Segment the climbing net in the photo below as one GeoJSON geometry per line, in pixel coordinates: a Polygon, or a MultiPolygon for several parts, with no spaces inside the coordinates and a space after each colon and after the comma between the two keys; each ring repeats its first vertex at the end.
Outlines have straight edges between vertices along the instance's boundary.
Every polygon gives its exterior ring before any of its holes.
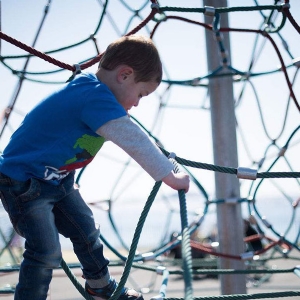
{"type": "MultiPolygon", "coordinates": [[[[77,183],[101,224],[102,240],[121,261],[127,261],[123,279],[124,284],[130,268],[130,262],[149,261],[168,254],[179,246],[190,256],[189,244],[194,251],[216,256],[249,261],[262,254],[265,261],[278,257],[291,257],[291,250],[299,251],[299,175],[299,161],[296,155],[299,145],[299,88],[297,82],[300,58],[294,55],[299,37],[300,29],[292,14],[298,8],[289,7],[289,1],[263,5],[257,1],[249,1],[249,6],[220,8],[204,7],[187,7],[188,2],[178,2],[178,7],[168,6],[168,1],[135,1],[134,5],[128,1],[96,1],[92,4],[79,6],[78,20],[61,4],[48,0],[43,10],[42,18],[32,44],[19,33],[10,34],[3,21],[1,35],[1,64],[6,75],[16,80],[3,94],[9,98],[8,90],[14,92],[9,102],[4,105],[0,137],[0,151],[4,148],[9,138],[29,109],[42,97],[74,76],[78,70],[94,71],[106,45],[119,36],[141,33],[152,37],[161,53],[164,70],[164,79],[159,89],[142,104],[142,108],[133,113],[132,118],[161,148],[168,157],[173,150],[179,155],[173,157],[175,165],[190,173],[192,180],[192,186],[185,204],[184,195],[179,194],[180,204],[176,200],[177,195],[166,187],[153,184],[146,174],[131,160],[110,144],[106,147],[91,165],[77,173],[77,183]],[[200,156],[202,161],[212,161],[209,94],[208,83],[211,78],[233,77],[237,132],[238,136],[239,160],[245,168],[236,168],[199,162],[200,156]],[[238,255],[220,252],[210,244],[216,237],[214,230],[216,205],[233,199],[215,199],[213,181],[214,172],[220,172],[241,178],[241,198],[233,200],[243,205],[245,221],[255,229],[255,233],[244,237],[249,251],[238,255]],[[220,65],[214,70],[207,70],[204,31],[213,31],[220,54],[220,65]],[[227,12],[232,22],[229,28],[220,27],[220,18],[227,12]],[[231,36],[231,58],[222,36],[228,32],[231,36]],[[89,33],[80,29],[83,15],[91,29],[89,33]],[[203,21],[205,13],[213,16],[211,25],[203,21]],[[68,34],[62,34],[67,14],[72,15],[65,29],[68,34]],[[260,240],[263,247],[253,249],[253,242],[260,240]],[[134,239],[126,233],[133,231],[138,223],[134,239]],[[174,232],[179,232],[178,236],[169,240],[174,232]],[[111,174],[98,170],[115,170],[111,174]],[[189,242],[189,235],[197,237],[189,242]],[[55,39],[46,39],[54,33],[55,39]],[[242,20],[249,20],[246,27],[242,20]],[[42,39],[43,49],[38,46],[42,39]],[[137,256],[136,251],[138,239],[139,244],[137,256]],[[119,217],[126,213],[128,218],[119,217]],[[48,20],[53,27],[47,27],[48,20]],[[252,180],[242,180],[247,176],[252,180]],[[70,54],[74,57],[70,63],[70,54]]],[[[4,248],[15,258],[10,242],[13,238],[10,232],[1,232],[4,248]]],[[[67,266],[63,264],[64,269],[70,275],[67,266]]],[[[192,284],[186,279],[186,285],[192,284]]],[[[190,261],[186,267],[190,269],[190,261]]]]}

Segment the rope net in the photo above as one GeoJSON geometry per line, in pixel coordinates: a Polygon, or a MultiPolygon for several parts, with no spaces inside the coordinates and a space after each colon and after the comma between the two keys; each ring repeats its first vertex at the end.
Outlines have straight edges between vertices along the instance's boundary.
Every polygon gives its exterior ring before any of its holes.
{"type": "MultiPolygon", "coordinates": [[[[100,58],[107,45],[119,36],[139,33],[152,37],[161,55],[164,71],[164,79],[157,91],[142,101],[140,107],[132,112],[132,118],[161,148],[166,155],[173,151],[177,154],[175,160],[184,171],[191,173],[192,185],[186,201],[187,222],[186,226],[191,236],[190,251],[195,264],[198,259],[213,257],[210,267],[215,270],[217,256],[246,261],[248,270],[271,270],[268,262],[279,257],[292,257],[291,251],[299,252],[300,223],[299,164],[299,99],[300,95],[298,73],[300,63],[299,46],[299,27],[294,15],[300,10],[300,4],[287,1],[244,1],[242,6],[236,6],[235,1],[228,1],[228,8],[208,8],[191,1],[133,1],[115,0],[65,3],[50,0],[30,6],[30,13],[23,15],[29,0],[17,6],[2,4],[0,43],[0,76],[2,84],[0,108],[3,112],[0,130],[0,152],[4,149],[11,135],[31,108],[44,97],[72,78],[77,64],[84,71],[95,72],[100,58]],[[215,198],[214,172],[222,172],[229,176],[239,176],[239,166],[218,166],[213,164],[213,153],[208,82],[214,78],[230,78],[233,82],[239,164],[244,168],[258,171],[255,180],[240,180],[241,199],[219,199],[215,198]],[[217,205],[228,202],[241,203],[245,225],[245,237],[246,253],[234,254],[220,252],[216,244],[218,240],[216,210],[217,205]],[[208,32],[215,36],[215,47],[219,50],[220,60],[213,70],[208,70],[205,36],[208,32]],[[231,26],[226,28],[219,26],[223,14],[228,14],[231,26]],[[230,45],[225,44],[223,37],[226,33],[230,35],[230,45]],[[205,23],[204,14],[211,14],[211,23],[205,23]],[[26,24],[26,32],[19,29],[26,24]],[[9,17],[14,16],[13,25],[9,17]]],[[[77,173],[77,182],[84,197],[94,211],[96,220],[101,224],[102,240],[119,261],[125,261],[130,252],[133,235],[153,185],[151,178],[133,161],[115,146],[108,143],[90,165],[77,173]]],[[[178,252],[182,240],[186,241],[181,220],[183,212],[175,192],[162,185],[145,217],[143,227],[139,235],[132,263],[139,261],[156,261],[154,271],[157,266],[157,259],[162,257],[173,266],[175,257],[180,260],[183,256],[178,252]]],[[[10,227],[5,212],[1,210],[0,227],[1,231],[0,248],[0,259],[6,253],[16,266],[20,261],[22,244],[10,227]]],[[[248,275],[248,282],[255,284],[263,283],[270,275],[265,275],[254,281],[254,275],[248,275]]],[[[68,241],[62,239],[62,246],[69,247],[68,241]]],[[[187,298],[191,297],[191,290],[187,289],[187,298]]],[[[188,285],[192,283],[184,276],[188,285]]]]}

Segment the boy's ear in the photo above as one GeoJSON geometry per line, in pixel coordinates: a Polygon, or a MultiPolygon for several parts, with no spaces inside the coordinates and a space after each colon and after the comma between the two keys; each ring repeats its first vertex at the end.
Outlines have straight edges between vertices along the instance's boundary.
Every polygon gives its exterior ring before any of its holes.
{"type": "Polygon", "coordinates": [[[133,75],[133,70],[132,68],[128,66],[125,66],[123,67],[118,70],[117,77],[118,82],[121,83],[131,76],[133,75]]]}

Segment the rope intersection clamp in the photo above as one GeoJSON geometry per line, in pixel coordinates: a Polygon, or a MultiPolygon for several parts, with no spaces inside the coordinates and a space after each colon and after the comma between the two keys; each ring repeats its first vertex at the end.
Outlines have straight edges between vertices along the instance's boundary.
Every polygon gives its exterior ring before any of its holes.
{"type": "Polygon", "coordinates": [[[284,8],[290,9],[290,7],[291,7],[289,3],[282,3],[281,5],[282,9],[286,9],[284,8]]]}
{"type": "Polygon", "coordinates": [[[292,60],[293,65],[299,68],[300,66],[300,57],[298,57],[292,60]]]}
{"type": "Polygon", "coordinates": [[[204,6],[204,14],[208,16],[214,16],[215,14],[215,8],[211,6],[204,6]]]}
{"type": "Polygon", "coordinates": [[[156,3],[152,3],[151,5],[151,9],[156,9],[159,13],[160,10],[160,6],[156,3]]]}
{"type": "Polygon", "coordinates": [[[234,197],[236,198],[226,198],[224,202],[230,204],[235,204],[239,202],[237,201],[241,198],[234,197]]]}
{"type": "Polygon", "coordinates": [[[300,265],[298,265],[294,268],[294,272],[300,279],[300,265]]]}
{"type": "Polygon", "coordinates": [[[253,251],[249,251],[249,252],[242,253],[240,256],[242,260],[252,260],[254,256],[254,252],[253,251]]]}
{"type": "Polygon", "coordinates": [[[150,252],[142,254],[143,261],[147,261],[155,259],[155,256],[153,252],[150,252]]]}
{"type": "Polygon", "coordinates": [[[287,147],[282,147],[279,152],[278,156],[282,156],[280,157],[284,156],[286,151],[287,151],[287,147]]]}
{"type": "Polygon", "coordinates": [[[79,64],[74,64],[73,66],[75,69],[72,74],[72,76],[65,82],[70,82],[74,79],[76,75],[81,73],[81,69],[79,64]]]}
{"type": "Polygon", "coordinates": [[[73,76],[74,76],[81,73],[81,71],[80,64],[74,64],[73,67],[74,65],[75,69],[73,72],[73,76]]]}
{"type": "Polygon", "coordinates": [[[267,228],[271,228],[272,226],[267,220],[265,216],[264,215],[261,219],[261,220],[263,223],[267,228]]]}
{"type": "Polygon", "coordinates": [[[256,180],[257,176],[257,170],[252,169],[248,168],[241,167],[237,168],[237,176],[239,179],[243,179],[256,180]]]}
{"type": "Polygon", "coordinates": [[[163,273],[166,269],[166,267],[162,266],[158,266],[156,269],[156,273],[159,275],[163,275],[163,273]]]}
{"type": "Polygon", "coordinates": [[[166,21],[167,19],[167,18],[164,12],[161,11],[160,8],[159,4],[155,3],[152,3],[151,6],[152,11],[154,9],[158,10],[157,11],[158,16],[159,14],[159,18],[157,15],[156,20],[156,21],[161,22],[166,21]]]}
{"type": "Polygon", "coordinates": [[[170,152],[168,158],[171,159],[175,159],[176,155],[174,152],[170,152]]]}

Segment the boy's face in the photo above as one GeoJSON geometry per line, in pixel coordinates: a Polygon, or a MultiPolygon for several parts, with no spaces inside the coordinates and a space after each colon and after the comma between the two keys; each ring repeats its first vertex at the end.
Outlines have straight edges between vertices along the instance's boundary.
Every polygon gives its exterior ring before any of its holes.
{"type": "Polygon", "coordinates": [[[158,86],[158,83],[153,81],[147,82],[139,82],[137,84],[134,80],[134,76],[130,76],[124,79],[122,86],[121,91],[117,96],[118,101],[123,107],[127,112],[134,106],[137,107],[141,98],[147,96],[156,90],[158,86]]]}

